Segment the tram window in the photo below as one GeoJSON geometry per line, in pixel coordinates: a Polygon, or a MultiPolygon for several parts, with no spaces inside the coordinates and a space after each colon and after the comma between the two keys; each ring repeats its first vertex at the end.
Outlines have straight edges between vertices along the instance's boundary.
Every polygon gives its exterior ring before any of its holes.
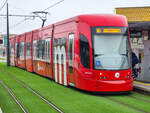
{"type": "Polygon", "coordinates": [[[13,56],[14,56],[14,44],[10,44],[10,55],[13,56]]]}
{"type": "Polygon", "coordinates": [[[88,39],[82,34],[80,34],[79,48],[80,55],[80,59],[82,64],[85,68],[90,68],[90,51],[88,39]]]}
{"type": "Polygon", "coordinates": [[[74,34],[69,34],[69,41],[68,50],[69,64],[69,72],[72,73],[73,73],[73,64],[74,50],[74,34]]]}
{"type": "Polygon", "coordinates": [[[43,59],[47,58],[46,57],[46,51],[45,44],[45,40],[41,40],[41,38],[39,42],[38,43],[38,47],[37,45],[38,49],[38,58],[43,59]]]}
{"type": "Polygon", "coordinates": [[[19,45],[19,53],[21,58],[24,58],[24,42],[21,42],[19,45]]]}
{"type": "Polygon", "coordinates": [[[3,44],[3,40],[0,40],[0,44],[3,44]]]}
{"type": "Polygon", "coordinates": [[[46,53],[45,44],[45,40],[42,40],[42,49],[41,47],[42,51],[42,59],[45,59],[46,57],[46,53]]]}
{"type": "Polygon", "coordinates": [[[48,59],[50,59],[50,40],[48,40],[48,59]]]}
{"type": "Polygon", "coordinates": [[[69,37],[69,44],[68,51],[69,61],[69,65],[72,66],[73,65],[73,61],[74,51],[74,34],[70,34],[69,37]]]}
{"type": "Polygon", "coordinates": [[[45,41],[45,56],[47,57],[44,57],[48,60],[50,60],[50,38],[47,38],[45,41]]]}
{"type": "Polygon", "coordinates": [[[33,57],[34,59],[38,57],[38,53],[37,42],[35,39],[33,42],[33,57]]]}
{"type": "Polygon", "coordinates": [[[17,46],[18,48],[18,43],[16,43],[15,46],[15,56],[17,59],[17,56],[18,52],[17,54],[18,49],[17,46]]]}
{"type": "Polygon", "coordinates": [[[39,43],[38,41],[38,47],[37,45],[38,49],[38,58],[42,59],[42,40],[40,39],[39,43]]]}
{"type": "Polygon", "coordinates": [[[12,53],[11,51],[12,56],[14,56],[14,44],[12,44],[12,51],[11,49],[12,53]]]}
{"type": "Polygon", "coordinates": [[[48,43],[46,38],[45,43],[45,55],[47,59],[48,53],[47,54],[48,50],[47,49],[48,43]]]}
{"type": "Polygon", "coordinates": [[[17,58],[19,58],[19,43],[17,43],[17,51],[16,49],[17,54],[17,58]]]}
{"type": "Polygon", "coordinates": [[[31,58],[31,42],[27,42],[26,45],[26,58],[31,58]]]}

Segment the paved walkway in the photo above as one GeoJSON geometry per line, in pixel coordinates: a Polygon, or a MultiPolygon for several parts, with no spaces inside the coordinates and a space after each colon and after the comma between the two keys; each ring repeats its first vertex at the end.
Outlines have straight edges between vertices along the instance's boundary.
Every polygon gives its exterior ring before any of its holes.
{"type": "Polygon", "coordinates": [[[0,60],[0,62],[6,62],[6,60],[0,60]]]}
{"type": "Polygon", "coordinates": [[[5,58],[7,57],[0,56],[0,58],[2,58],[6,60],[0,60],[0,62],[6,62],[7,59],[5,58]]]}
{"type": "Polygon", "coordinates": [[[134,88],[138,90],[144,91],[150,93],[150,83],[146,83],[137,81],[134,81],[134,88]]]}

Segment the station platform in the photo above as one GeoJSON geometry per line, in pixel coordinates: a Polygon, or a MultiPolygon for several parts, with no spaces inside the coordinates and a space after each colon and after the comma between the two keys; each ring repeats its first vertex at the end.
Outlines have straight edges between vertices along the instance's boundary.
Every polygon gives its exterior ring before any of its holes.
{"type": "Polygon", "coordinates": [[[150,94],[150,83],[147,83],[139,81],[135,81],[133,82],[134,90],[139,91],[143,93],[147,93],[150,94]]]}

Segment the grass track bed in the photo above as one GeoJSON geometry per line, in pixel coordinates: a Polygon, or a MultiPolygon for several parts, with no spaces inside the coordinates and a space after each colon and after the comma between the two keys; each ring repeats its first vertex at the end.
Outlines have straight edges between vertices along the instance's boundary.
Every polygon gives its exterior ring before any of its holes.
{"type": "MultiPolygon", "coordinates": [[[[53,103],[60,108],[66,113],[142,113],[134,109],[130,108],[126,106],[110,100],[106,97],[89,94],[76,90],[72,88],[62,86],[58,84],[57,84],[51,80],[35,75],[37,74],[30,73],[26,71],[13,67],[11,67],[7,68],[4,63],[0,63],[0,68],[4,68],[7,71],[12,74],[19,79],[39,93],[41,95],[52,102],[53,103]]],[[[121,101],[122,101],[121,98],[125,98],[123,100],[124,103],[127,103],[124,100],[128,99],[128,98],[132,100],[130,101],[136,101],[132,98],[127,96],[116,96],[112,95],[107,97],[115,99],[121,101]]],[[[138,94],[132,93],[131,95],[140,95],[138,94]]],[[[146,108],[143,108],[141,109],[148,110],[147,106],[146,108]]],[[[37,104],[34,104],[35,108],[37,108],[37,104]]],[[[31,103],[30,99],[27,103],[31,103]]],[[[38,106],[41,107],[45,108],[45,106],[38,106]]],[[[149,96],[146,96],[146,98],[150,98],[149,96]]],[[[128,103],[126,104],[132,104],[132,102],[128,103]]],[[[37,113],[34,111],[30,113],[37,113]]],[[[46,113],[44,112],[38,112],[41,113],[46,113]]]]}
{"type": "Polygon", "coordinates": [[[135,95],[133,94],[132,93],[130,97],[130,95],[125,96],[127,95],[115,96],[112,97],[111,95],[111,97],[109,96],[111,98],[119,101],[126,104],[131,105],[135,107],[143,110],[147,112],[150,112],[150,102],[148,103],[149,102],[143,100],[146,100],[144,97],[142,101],[140,94],[139,97],[137,94],[135,99],[134,97],[133,99],[132,95],[135,95]]]}
{"type": "Polygon", "coordinates": [[[3,113],[23,113],[21,109],[20,108],[12,98],[9,93],[4,89],[6,88],[3,88],[0,84],[0,106],[2,109],[3,113]]]}
{"type": "MultiPolygon", "coordinates": [[[[52,108],[51,108],[43,101],[38,97],[30,92],[30,91],[25,88],[19,84],[14,80],[8,76],[4,73],[3,74],[0,70],[0,78],[11,90],[15,95],[21,102],[25,108],[26,108],[29,113],[57,113],[57,111],[56,111],[52,108]]],[[[12,112],[13,111],[9,112],[12,113],[12,112]]],[[[8,113],[8,111],[6,112],[8,113]]],[[[18,113],[20,113],[19,111],[18,113]]],[[[2,108],[3,110],[3,107],[2,108]]]]}

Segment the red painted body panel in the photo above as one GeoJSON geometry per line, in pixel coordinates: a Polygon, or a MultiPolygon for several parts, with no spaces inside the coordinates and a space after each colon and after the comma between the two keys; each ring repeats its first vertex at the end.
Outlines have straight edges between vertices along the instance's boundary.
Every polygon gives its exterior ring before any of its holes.
{"type": "Polygon", "coordinates": [[[15,55],[15,60],[14,63],[15,61],[15,66],[18,66],[17,55],[17,44],[19,41],[18,42],[19,39],[17,35],[15,38],[15,49],[14,47],[15,51],[14,53],[15,55]]]}
{"type": "MultiPolygon", "coordinates": [[[[23,55],[19,56],[17,59],[18,63],[17,62],[18,66],[18,67],[23,68],[25,68],[25,56],[24,58],[25,54],[24,56],[25,52],[24,49],[25,47],[25,42],[24,44],[25,40],[25,34],[22,34],[18,36],[18,42],[23,43],[23,47],[24,47],[23,49],[24,53],[23,51],[23,55]]],[[[19,47],[19,49],[20,49],[20,48],[19,47]]]]}
{"type": "Polygon", "coordinates": [[[25,66],[23,62],[20,64],[17,63],[21,61],[23,61],[18,58],[15,57],[15,62],[16,66],[23,68],[26,66],[27,71],[33,72],[32,71],[44,76],[54,79],[55,81],[56,82],[66,86],[69,85],[73,86],[77,88],[89,91],[100,92],[114,92],[127,91],[131,91],[133,88],[131,73],[131,67],[130,69],[114,71],[106,70],[94,70],[93,67],[93,53],[91,33],[91,27],[98,26],[122,27],[128,27],[128,25],[125,16],[106,14],[102,14],[100,15],[96,14],[94,15],[81,15],[62,21],[46,27],[38,29],[28,33],[26,33],[26,38],[24,39],[22,35],[20,37],[20,35],[16,37],[16,42],[21,42],[25,41],[27,42],[31,42],[32,47],[31,48],[31,58],[24,57],[26,58],[26,64],[25,66]],[[80,60],[79,47],[79,35],[82,33],[86,37],[89,43],[90,49],[90,68],[88,69],[83,66],[80,60]],[[42,45],[44,42],[46,50],[47,48],[46,42],[49,41],[50,38],[50,45],[47,46],[50,47],[50,58],[46,53],[42,53],[43,57],[37,57],[33,54],[34,52],[34,43],[39,43],[39,41],[42,41],[42,45]],[[72,67],[72,72],[70,72],[69,61],[69,55],[68,51],[69,45],[69,34],[74,34],[74,54],[72,67]],[[120,77],[116,79],[115,75],[118,71],[120,73],[120,77]],[[101,76],[103,79],[100,79],[101,76]],[[23,38],[18,38],[21,37],[23,38]]]}
{"type": "Polygon", "coordinates": [[[120,17],[120,15],[108,14],[97,14],[95,15],[84,15],[78,16],[80,22],[82,22],[86,23],[90,26],[117,26],[121,27],[122,26],[126,26],[127,28],[128,24],[126,20],[126,17],[121,15],[120,17]]]}
{"type": "MultiPolygon", "coordinates": [[[[73,33],[76,34],[77,32],[77,24],[76,22],[71,20],[71,21],[64,23],[63,22],[61,23],[56,24],[56,25],[54,24],[55,27],[54,32],[54,40],[62,38],[66,38],[66,69],[65,69],[67,73],[66,72],[67,79],[66,77],[66,85],[70,85],[68,84],[71,83],[75,84],[76,82],[76,80],[75,73],[69,73],[69,66],[68,62],[69,64],[68,57],[68,35],[73,33]]],[[[55,81],[59,83],[59,82],[59,81],[63,81],[61,82],[60,83],[61,84],[65,84],[64,81],[64,66],[65,65],[61,64],[61,68],[62,72],[61,75],[59,75],[60,69],[58,62],[59,63],[58,61],[57,64],[57,69],[55,68],[55,64],[56,65],[54,61],[56,60],[53,60],[53,65],[54,69],[53,67],[54,75],[55,76],[54,79],[55,81]],[[60,76],[63,76],[61,78],[62,80],[59,80],[60,76]],[[55,73],[57,73],[57,77],[56,79],[55,73]]],[[[55,55],[60,53],[56,53],[55,50],[55,42],[53,45],[53,54],[54,52],[53,56],[54,54],[53,59],[55,55]]],[[[75,36],[76,38],[78,37],[76,36],[75,36]]],[[[75,56],[74,59],[75,61],[75,56]]],[[[75,41],[76,43],[76,40],[75,41]]],[[[75,45],[76,47],[76,44],[75,45]]]]}
{"type": "MultiPolygon", "coordinates": [[[[37,30],[39,29],[35,30],[31,33],[33,33],[33,43],[35,41],[39,41],[39,30],[37,30]]],[[[36,72],[37,74],[37,62],[35,56],[33,56],[33,72],[36,72]]],[[[34,53],[34,50],[33,51],[34,53]]]]}

